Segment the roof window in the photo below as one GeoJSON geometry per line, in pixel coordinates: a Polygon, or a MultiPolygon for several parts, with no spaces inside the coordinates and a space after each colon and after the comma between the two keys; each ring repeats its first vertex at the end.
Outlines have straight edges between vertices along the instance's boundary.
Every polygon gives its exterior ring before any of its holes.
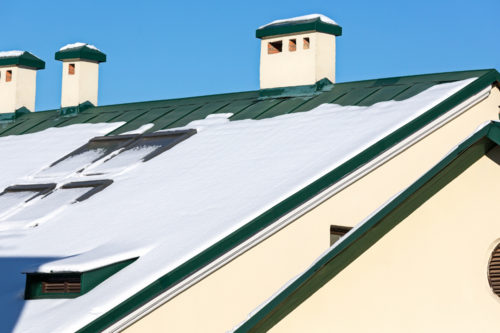
{"type": "Polygon", "coordinates": [[[289,51],[292,52],[296,51],[296,39],[290,39],[289,42],[289,51]]]}
{"type": "Polygon", "coordinates": [[[308,38],[303,38],[303,49],[309,49],[310,47],[310,38],[306,37],[308,38]]]}
{"type": "Polygon", "coordinates": [[[7,70],[6,73],[6,82],[11,82],[12,80],[12,70],[7,70]]]}
{"type": "Polygon", "coordinates": [[[113,183],[113,180],[98,180],[96,181],[90,181],[74,182],[66,184],[61,187],[63,189],[79,189],[84,188],[89,192],[87,192],[75,199],[76,202],[80,202],[85,200],[89,198],[95,194],[101,191],[113,183]],[[93,188],[89,191],[88,191],[89,188],[93,188]]]}
{"type": "Polygon", "coordinates": [[[110,155],[109,159],[104,159],[102,163],[96,163],[88,168],[84,171],[84,175],[97,175],[106,173],[119,172],[138,162],[146,162],[178,144],[196,133],[196,129],[189,129],[191,130],[169,131],[141,135],[139,138],[128,145],[119,153],[110,155]]]}
{"type": "Polygon", "coordinates": [[[281,53],[282,51],[282,41],[277,41],[273,42],[269,42],[268,45],[268,54],[274,54],[281,53]]]}
{"type": "Polygon", "coordinates": [[[330,247],[338,241],[347,233],[353,228],[349,227],[341,226],[335,225],[331,225],[330,228],[330,247]]]}
{"type": "Polygon", "coordinates": [[[75,298],[85,294],[107,279],[135,261],[137,257],[95,269],[83,272],[46,273],[26,273],[26,278],[25,299],[40,299],[75,298]]]}
{"type": "Polygon", "coordinates": [[[47,168],[38,173],[35,177],[38,178],[66,176],[74,172],[81,171],[87,166],[96,161],[110,154],[115,151],[127,146],[139,138],[139,135],[122,135],[120,136],[98,137],[91,139],[88,143],[53,163],[47,168]]]}
{"type": "Polygon", "coordinates": [[[7,187],[4,191],[0,193],[0,217],[7,214],[23,204],[33,199],[38,196],[47,194],[55,188],[57,184],[37,184],[35,185],[18,185],[7,187]]]}
{"type": "Polygon", "coordinates": [[[68,69],[68,74],[70,75],[74,75],[75,73],[75,64],[69,64],[68,69]]]}

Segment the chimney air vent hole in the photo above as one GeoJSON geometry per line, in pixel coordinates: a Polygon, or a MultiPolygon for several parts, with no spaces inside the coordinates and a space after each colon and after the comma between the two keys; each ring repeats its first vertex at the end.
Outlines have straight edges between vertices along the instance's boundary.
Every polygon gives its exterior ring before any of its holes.
{"type": "Polygon", "coordinates": [[[282,41],[278,41],[274,42],[269,42],[268,45],[268,54],[274,54],[281,53],[282,51],[282,41]]]}
{"type": "Polygon", "coordinates": [[[68,70],[68,74],[70,75],[74,75],[75,73],[75,64],[69,64],[68,70]]]}
{"type": "Polygon", "coordinates": [[[289,51],[292,52],[296,51],[296,39],[290,39],[289,42],[289,51]]]}
{"type": "Polygon", "coordinates": [[[309,49],[310,47],[310,39],[308,38],[304,38],[303,41],[303,49],[309,49]]]}
{"type": "Polygon", "coordinates": [[[12,80],[12,70],[7,70],[6,73],[6,82],[11,82],[12,80]]]}

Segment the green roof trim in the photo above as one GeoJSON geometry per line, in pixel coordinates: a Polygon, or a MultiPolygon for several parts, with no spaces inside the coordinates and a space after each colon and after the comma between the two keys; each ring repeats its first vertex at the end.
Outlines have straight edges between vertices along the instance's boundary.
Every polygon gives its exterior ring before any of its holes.
{"type": "Polygon", "coordinates": [[[86,45],[79,47],[68,49],[61,51],[55,52],[55,60],[59,60],[62,61],[68,59],[80,59],[85,60],[96,61],[100,63],[102,62],[106,62],[106,54],[105,54],[98,50],[91,48],[86,45]]]}
{"type": "Polygon", "coordinates": [[[37,70],[45,68],[45,62],[39,58],[30,53],[26,51],[21,55],[14,57],[4,57],[0,58],[0,66],[9,66],[13,65],[31,67],[37,69],[37,70]]]}
{"type": "Polygon", "coordinates": [[[266,332],[270,329],[333,278],[380,239],[439,191],[500,143],[500,124],[491,122],[462,143],[425,174],[369,219],[322,258],[304,272],[293,282],[234,332],[236,333],[249,333],[266,332]]]}
{"type": "Polygon", "coordinates": [[[261,38],[280,35],[312,31],[320,32],[330,34],[337,36],[342,36],[342,28],[338,25],[329,24],[324,22],[319,18],[299,21],[295,21],[273,24],[260,28],[256,30],[256,38],[261,38]]]}
{"type": "Polygon", "coordinates": [[[298,97],[314,95],[321,94],[319,93],[326,91],[330,91],[333,87],[333,83],[329,79],[325,78],[312,85],[295,86],[289,87],[277,88],[261,89],[259,93],[260,99],[274,98],[293,97],[298,97]]]}
{"type": "MultiPolygon", "coordinates": [[[[79,330],[78,333],[87,333],[101,331],[158,295],[168,290],[220,256],[269,225],[285,214],[306,202],[344,177],[397,143],[409,136],[440,116],[487,87],[500,81],[500,74],[495,70],[484,70],[444,73],[342,83],[333,85],[332,89],[315,96],[299,106],[295,105],[289,109],[281,109],[282,114],[308,111],[324,103],[338,103],[342,105],[356,105],[372,97],[370,106],[378,101],[407,99],[436,84],[478,77],[473,82],[441,103],[365,150],[356,156],[273,207],[228,236],[157,280],[136,294],[79,330]],[[401,90],[395,94],[387,94],[386,89],[392,89],[400,86],[401,90]]],[[[104,116],[108,119],[120,119],[121,115],[129,112],[135,114],[130,118],[139,126],[141,117],[146,124],[150,121],[148,113],[164,109],[165,114],[156,119],[154,124],[168,117],[181,107],[190,106],[177,121],[170,120],[163,124],[172,124],[177,123],[206,104],[223,101],[232,101],[228,106],[218,109],[213,113],[223,113],[230,105],[247,99],[248,103],[241,103],[240,108],[231,119],[263,119],[265,115],[292,98],[282,98],[283,102],[275,103],[271,100],[260,101],[259,92],[249,92],[163,101],[126,104],[92,108],[73,118],[74,120],[96,114],[89,122],[104,116]],[[251,109],[248,117],[235,117],[251,109]],[[128,111],[118,113],[117,109],[128,111]],[[262,104],[262,111],[257,110],[262,104]],[[148,112],[138,111],[142,109],[148,112]]],[[[9,131],[4,131],[1,135],[8,135],[9,131]]],[[[33,132],[32,128],[23,133],[33,132]]],[[[17,127],[25,126],[26,121],[17,127]]],[[[17,131],[15,126],[12,131],[17,131]]]]}

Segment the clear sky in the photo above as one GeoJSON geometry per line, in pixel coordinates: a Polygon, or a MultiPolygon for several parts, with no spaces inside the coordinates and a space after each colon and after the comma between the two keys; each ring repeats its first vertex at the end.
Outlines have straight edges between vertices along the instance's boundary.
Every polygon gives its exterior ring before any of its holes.
{"type": "Polygon", "coordinates": [[[2,13],[2,37],[0,41],[0,51],[15,50],[28,50],[46,62],[46,69],[38,72],[36,111],[54,109],[60,106],[62,63],[54,60],[54,53],[68,43],[85,42],[96,46],[108,55],[108,61],[100,66],[99,105],[111,104],[253,90],[259,89],[259,40],[255,38],[255,29],[274,20],[316,13],[323,14],[335,20],[343,29],[343,35],[337,38],[337,82],[417,74],[491,68],[500,69],[500,0],[381,0],[377,1],[329,0],[177,1],[151,1],[109,0],[63,1],[5,0],[2,13]]]}

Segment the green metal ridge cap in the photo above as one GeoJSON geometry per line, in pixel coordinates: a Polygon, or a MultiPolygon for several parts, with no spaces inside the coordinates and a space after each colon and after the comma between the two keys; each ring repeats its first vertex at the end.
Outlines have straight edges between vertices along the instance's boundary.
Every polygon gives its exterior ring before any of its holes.
{"type": "Polygon", "coordinates": [[[321,32],[338,36],[342,36],[342,28],[338,25],[327,23],[322,21],[320,17],[315,18],[297,21],[290,21],[281,23],[271,24],[260,28],[256,30],[256,38],[261,38],[273,36],[304,32],[310,31],[314,31],[321,32]]]}
{"type": "Polygon", "coordinates": [[[86,45],[70,48],[63,50],[61,50],[55,53],[55,60],[59,60],[62,61],[68,59],[78,59],[96,61],[99,63],[106,62],[107,57],[104,53],[99,50],[90,47],[86,45]]]}
{"type": "MultiPolygon", "coordinates": [[[[483,138],[487,137],[498,145],[500,141],[500,124],[496,122],[491,122],[462,142],[439,162],[412,184],[378,209],[344,236],[342,240],[333,245],[328,252],[321,256],[287,286],[283,288],[251,317],[235,330],[234,333],[258,332],[265,332],[278,322],[315,292],[299,295],[298,290],[309,283],[318,283],[312,280],[312,276],[327,275],[322,271],[328,264],[335,265],[334,260],[344,251],[370,239],[368,233],[397,207],[401,205],[446,167],[466,150],[483,138]],[[283,311],[279,312],[287,302],[293,302],[292,298],[301,296],[302,300],[295,300],[295,303],[283,311]]],[[[340,268],[339,272],[346,268],[350,263],[339,263],[340,268]]],[[[363,251],[357,250],[356,258],[367,250],[369,246],[363,251]]],[[[318,289],[333,278],[327,276],[327,281],[321,285],[318,289]]]]}
{"type": "Polygon", "coordinates": [[[8,66],[10,65],[31,67],[37,69],[37,70],[45,68],[45,62],[31,53],[26,51],[22,51],[23,53],[19,55],[15,56],[1,56],[2,53],[0,51],[0,66],[8,66]]]}
{"type": "Polygon", "coordinates": [[[268,226],[285,214],[299,206],[336,183],[346,176],[429,123],[493,83],[498,81],[499,76],[497,70],[486,70],[483,75],[465,87],[436,106],[392,133],[328,173],[271,208],[215,244],[200,253],[166,274],[133,296],[113,308],[78,331],[80,333],[88,333],[102,330],[129,313],[165,291],[173,287],[204,266],[215,260],[241,242],[256,234],[260,230],[268,226]]]}

